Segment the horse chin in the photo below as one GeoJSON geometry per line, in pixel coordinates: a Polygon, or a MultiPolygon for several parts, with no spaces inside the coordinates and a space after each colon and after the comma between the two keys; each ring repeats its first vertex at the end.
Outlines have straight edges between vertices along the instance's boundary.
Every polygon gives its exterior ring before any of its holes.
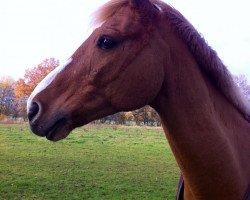
{"type": "Polygon", "coordinates": [[[65,138],[69,135],[70,131],[64,130],[62,130],[62,128],[59,130],[57,130],[53,132],[49,132],[46,136],[46,140],[47,139],[51,141],[55,141],[54,142],[61,140],[65,138]]]}
{"type": "Polygon", "coordinates": [[[71,121],[69,118],[64,115],[57,115],[56,117],[52,117],[51,119],[55,119],[48,122],[47,120],[42,120],[39,122],[38,120],[34,122],[30,122],[30,127],[33,133],[34,133],[39,136],[44,137],[51,141],[58,141],[67,137],[73,128],[72,129],[71,121]]]}
{"type": "Polygon", "coordinates": [[[63,139],[67,137],[71,131],[71,129],[68,122],[66,118],[62,118],[58,120],[52,125],[52,126],[47,129],[45,136],[48,140],[53,141],[58,141],[63,139]]]}

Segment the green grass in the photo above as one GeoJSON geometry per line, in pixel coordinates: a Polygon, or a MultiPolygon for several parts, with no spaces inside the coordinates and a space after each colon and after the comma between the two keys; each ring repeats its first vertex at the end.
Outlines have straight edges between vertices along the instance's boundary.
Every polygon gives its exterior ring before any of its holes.
{"type": "Polygon", "coordinates": [[[164,199],[171,200],[175,199],[176,189],[179,176],[179,170],[165,138],[163,131],[159,129],[96,127],[85,127],[77,129],[71,133],[67,139],[55,143],[36,136],[32,134],[26,125],[0,125],[0,199],[18,200],[23,199],[28,200],[35,199],[39,200],[56,199],[60,200],[105,199],[164,199]]]}

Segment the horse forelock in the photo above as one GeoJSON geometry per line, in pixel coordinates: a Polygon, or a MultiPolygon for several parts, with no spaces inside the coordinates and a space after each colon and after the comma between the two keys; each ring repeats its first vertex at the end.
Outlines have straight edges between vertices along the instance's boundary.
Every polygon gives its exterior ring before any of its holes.
{"type": "MultiPolygon", "coordinates": [[[[101,25],[106,21],[118,10],[122,7],[129,4],[129,0],[110,0],[99,8],[92,14],[91,23],[91,27],[95,28],[100,26],[101,25]]],[[[159,0],[150,0],[151,3],[160,11],[162,11],[162,6],[164,3],[159,0]]]]}
{"type": "Polygon", "coordinates": [[[102,24],[116,12],[120,8],[127,4],[128,4],[128,0],[112,0],[103,5],[92,14],[91,25],[94,28],[100,26],[102,24]]]}

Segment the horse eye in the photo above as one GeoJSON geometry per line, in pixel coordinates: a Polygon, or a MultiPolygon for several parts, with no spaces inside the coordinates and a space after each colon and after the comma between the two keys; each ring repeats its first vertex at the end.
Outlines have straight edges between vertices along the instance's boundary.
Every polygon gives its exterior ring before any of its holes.
{"type": "Polygon", "coordinates": [[[106,36],[102,36],[98,39],[97,43],[97,47],[101,48],[99,49],[108,50],[114,48],[117,44],[117,43],[113,38],[106,36]]]}

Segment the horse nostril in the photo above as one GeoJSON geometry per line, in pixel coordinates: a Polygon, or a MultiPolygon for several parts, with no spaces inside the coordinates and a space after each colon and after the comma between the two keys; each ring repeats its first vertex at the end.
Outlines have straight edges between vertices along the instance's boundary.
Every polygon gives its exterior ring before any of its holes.
{"type": "Polygon", "coordinates": [[[33,102],[30,107],[28,113],[28,117],[29,121],[32,121],[37,114],[38,114],[39,110],[39,105],[35,102],[33,102]]]}

